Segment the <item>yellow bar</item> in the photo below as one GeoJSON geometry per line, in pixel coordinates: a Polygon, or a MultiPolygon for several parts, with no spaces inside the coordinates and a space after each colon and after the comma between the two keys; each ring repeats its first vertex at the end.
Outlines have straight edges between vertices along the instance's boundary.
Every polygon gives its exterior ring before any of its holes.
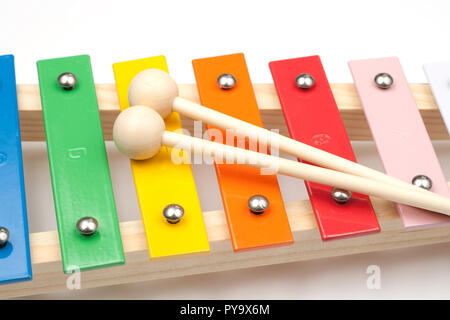
{"type": "MultiPolygon", "coordinates": [[[[141,161],[131,160],[131,165],[148,245],[151,258],[203,252],[209,252],[209,244],[192,172],[190,164],[175,164],[171,159],[171,148],[163,147],[158,155],[149,160],[141,161]],[[165,206],[176,203],[183,207],[185,211],[184,217],[178,224],[171,224],[166,221],[162,213],[165,206]]],[[[128,87],[133,78],[141,71],[152,68],[156,68],[168,72],[165,56],[157,56],[148,58],[117,63],[113,64],[119,101],[121,110],[128,108],[128,87]]],[[[178,113],[173,113],[165,121],[167,130],[173,131],[181,129],[181,122],[178,113]]],[[[179,152],[184,157],[188,157],[187,153],[179,152]]]]}

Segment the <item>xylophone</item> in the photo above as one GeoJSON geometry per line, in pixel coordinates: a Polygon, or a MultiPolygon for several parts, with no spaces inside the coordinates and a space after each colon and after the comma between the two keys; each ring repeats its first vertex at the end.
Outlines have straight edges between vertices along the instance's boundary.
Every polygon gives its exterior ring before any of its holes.
{"type": "Polygon", "coordinates": [[[0,129],[0,195],[3,206],[0,218],[0,298],[64,290],[72,274],[81,271],[83,288],[186,275],[443,242],[450,240],[450,193],[430,139],[448,139],[441,116],[448,125],[450,63],[426,64],[425,70],[441,113],[427,84],[408,84],[397,58],[370,59],[349,62],[355,84],[329,84],[319,56],[273,61],[269,65],[275,85],[252,84],[243,54],[193,60],[197,85],[178,85],[170,78],[165,58],[160,56],[113,64],[116,85],[95,85],[88,55],[38,61],[39,85],[15,85],[14,56],[0,56],[0,102],[3,110],[0,129]],[[28,235],[21,146],[21,140],[34,141],[46,139],[58,230],[28,235]],[[114,139],[119,150],[129,157],[143,220],[118,223],[117,215],[104,141],[114,139]],[[213,158],[225,211],[202,212],[190,163],[197,153],[213,158]],[[375,140],[386,174],[357,164],[350,140],[375,140]],[[275,173],[285,174],[304,179],[310,199],[284,204],[275,173]],[[192,137],[193,119],[202,120],[208,130],[206,138],[192,137]],[[299,158],[299,162],[272,156],[278,149],[299,158]],[[263,129],[263,119],[267,129],[279,129],[282,135],[263,129]]]}

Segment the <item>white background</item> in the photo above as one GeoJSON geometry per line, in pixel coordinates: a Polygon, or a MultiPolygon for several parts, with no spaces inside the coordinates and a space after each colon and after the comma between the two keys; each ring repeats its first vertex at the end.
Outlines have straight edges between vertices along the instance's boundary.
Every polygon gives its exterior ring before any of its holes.
{"type": "MultiPolygon", "coordinates": [[[[15,54],[18,83],[37,83],[35,60],[87,53],[91,55],[96,83],[114,82],[111,63],[162,54],[166,55],[171,73],[179,83],[194,83],[191,59],[238,52],[245,52],[250,73],[254,82],[272,82],[267,63],[272,60],[320,54],[330,82],[351,82],[347,60],[398,55],[410,82],[425,82],[422,63],[450,59],[450,32],[449,6],[447,1],[311,1],[236,1],[232,0],[216,1],[17,1],[3,1],[0,13],[0,54],[15,54]]],[[[172,279],[38,296],[32,298],[58,298],[211,299],[227,299],[378,298],[450,298],[450,243],[430,246],[374,253],[172,279]],[[381,267],[382,290],[369,290],[366,286],[366,267],[374,264],[381,267]]],[[[31,232],[55,229],[55,223],[45,143],[24,143],[24,160],[31,232]]],[[[139,213],[128,162],[108,143],[108,151],[120,220],[139,219],[139,213]]],[[[203,211],[222,208],[213,167],[195,166],[194,170],[203,211]],[[214,194],[206,196],[211,189],[214,194]]],[[[302,181],[279,177],[284,199],[289,201],[307,198],[302,181]]],[[[381,169],[377,153],[372,143],[354,144],[359,162],[381,169]]],[[[434,143],[446,177],[450,180],[450,143],[434,143]]]]}

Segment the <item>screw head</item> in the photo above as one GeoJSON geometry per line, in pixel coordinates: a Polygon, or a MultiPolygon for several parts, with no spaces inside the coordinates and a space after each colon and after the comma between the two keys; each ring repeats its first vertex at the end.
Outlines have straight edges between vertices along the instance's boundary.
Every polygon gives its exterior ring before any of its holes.
{"type": "Polygon", "coordinates": [[[221,75],[220,75],[217,80],[217,82],[219,86],[219,88],[223,90],[227,90],[231,89],[235,86],[237,81],[236,81],[235,77],[231,74],[226,73],[221,75]]]}
{"type": "Polygon", "coordinates": [[[424,189],[429,190],[431,189],[433,184],[431,179],[425,175],[416,175],[412,180],[412,184],[413,184],[424,189]]]}
{"type": "Polygon", "coordinates": [[[0,249],[6,246],[7,243],[9,239],[10,234],[8,229],[3,227],[0,227],[0,249]]]}
{"type": "Polygon", "coordinates": [[[58,83],[62,89],[67,90],[72,90],[74,89],[77,82],[77,78],[76,77],[73,73],[69,72],[63,72],[65,73],[60,74],[57,79],[58,83]]]}
{"type": "Polygon", "coordinates": [[[78,221],[76,226],[81,235],[86,236],[91,236],[95,234],[98,228],[98,222],[95,218],[91,217],[83,217],[78,221]]]}
{"type": "Polygon", "coordinates": [[[314,78],[310,75],[310,74],[304,73],[297,76],[295,81],[298,88],[303,89],[309,89],[314,86],[315,82],[314,78]]]}
{"type": "Polygon", "coordinates": [[[184,215],[184,211],[183,207],[177,204],[168,204],[163,210],[163,215],[167,222],[174,224],[178,223],[182,218],[184,215]]]}
{"type": "Polygon", "coordinates": [[[334,187],[331,192],[332,197],[336,203],[341,204],[345,204],[350,200],[352,196],[352,192],[347,190],[341,189],[334,187]]]}
{"type": "Polygon", "coordinates": [[[391,87],[393,85],[394,81],[391,75],[387,73],[380,73],[375,76],[374,81],[377,87],[383,89],[387,89],[391,87]]]}
{"type": "Polygon", "coordinates": [[[248,206],[251,212],[254,214],[258,215],[264,213],[267,209],[269,205],[269,201],[265,196],[261,195],[255,195],[251,197],[250,197],[248,201],[248,206]]]}

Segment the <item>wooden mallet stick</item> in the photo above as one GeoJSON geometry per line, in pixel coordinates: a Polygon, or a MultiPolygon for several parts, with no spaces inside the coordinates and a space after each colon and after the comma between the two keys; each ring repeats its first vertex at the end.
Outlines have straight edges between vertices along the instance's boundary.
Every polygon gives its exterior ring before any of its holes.
{"type": "Polygon", "coordinates": [[[200,120],[204,122],[223,129],[232,129],[235,133],[257,141],[262,140],[284,152],[311,163],[324,167],[388,184],[423,193],[433,193],[429,191],[362,165],[276,133],[240,120],[182,98],[178,97],[178,88],[176,82],[164,71],[157,69],[148,69],[138,74],[131,82],[128,95],[130,105],[141,105],[148,106],[155,110],[164,118],[174,111],[196,120],[200,120]]]}
{"type": "Polygon", "coordinates": [[[432,193],[425,193],[412,191],[365,178],[290,160],[210,141],[172,132],[166,131],[164,121],[156,111],[146,106],[134,106],[120,113],[114,124],[113,131],[113,138],[118,149],[132,159],[147,159],[157,154],[163,145],[181,150],[208,155],[218,160],[230,163],[240,163],[271,170],[278,173],[318,183],[379,197],[388,200],[445,214],[450,216],[450,199],[443,197],[437,197],[432,193]]]}

